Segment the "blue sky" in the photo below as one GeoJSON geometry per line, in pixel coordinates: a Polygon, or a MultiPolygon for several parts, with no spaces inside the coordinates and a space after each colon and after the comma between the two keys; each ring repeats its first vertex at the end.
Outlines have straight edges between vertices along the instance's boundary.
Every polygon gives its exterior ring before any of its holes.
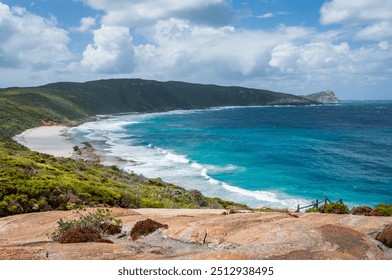
{"type": "Polygon", "coordinates": [[[331,88],[342,99],[392,99],[392,1],[378,0],[367,1],[351,0],[189,0],[30,0],[10,1],[0,0],[0,87],[19,86],[31,86],[60,81],[82,81],[106,78],[140,78],[160,80],[174,80],[225,85],[237,85],[274,90],[297,94],[307,94],[331,88]]]}

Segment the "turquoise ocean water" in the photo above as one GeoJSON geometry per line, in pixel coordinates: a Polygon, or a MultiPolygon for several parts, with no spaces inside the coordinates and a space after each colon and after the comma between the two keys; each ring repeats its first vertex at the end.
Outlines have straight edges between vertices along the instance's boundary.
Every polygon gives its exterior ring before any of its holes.
{"type": "Polygon", "coordinates": [[[333,200],[342,199],[351,206],[358,205],[374,206],[379,203],[392,203],[392,101],[364,101],[318,106],[246,107],[219,108],[206,110],[178,111],[163,113],[121,115],[108,117],[96,122],[88,122],[69,131],[75,140],[92,142],[102,153],[123,159],[120,165],[124,170],[155,178],[159,177],[166,181],[177,184],[189,189],[197,189],[207,196],[214,196],[247,204],[251,206],[267,206],[295,208],[297,204],[303,205],[326,196],[333,200]]]}

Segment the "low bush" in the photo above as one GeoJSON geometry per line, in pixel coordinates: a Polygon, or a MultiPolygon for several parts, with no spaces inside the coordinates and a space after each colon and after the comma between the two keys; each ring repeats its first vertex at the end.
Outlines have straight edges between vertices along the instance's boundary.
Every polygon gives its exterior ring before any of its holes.
{"type": "Polygon", "coordinates": [[[305,213],[318,213],[319,211],[319,209],[317,208],[309,208],[305,210],[305,213]]]}
{"type": "Polygon", "coordinates": [[[378,204],[374,209],[371,214],[373,216],[392,216],[392,204],[378,204]]]}
{"type": "Polygon", "coordinates": [[[64,243],[78,243],[91,242],[95,242],[101,240],[102,238],[101,234],[99,230],[95,228],[82,227],[80,228],[71,228],[62,234],[59,238],[59,242],[63,244],[64,243]]]}
{"type": "Polygon", "coordinates": [[[167,229],[168,225],[160,223],[150,219],[145,219],[147,220],[138,221],[134,226],[131,231],[130,235],[132,239],[134,241],[141,237],[141,236],[145,236],[154,232],[160,228],[164,228],[167,229]]]}
{"type": "Polygon", "coordinates": [[[326,204],[320,207],[319,210],[321,213],[340,214],[348,214],[349,212],[348,206],[346,204],[338,202],[334,202],[332,203],[326,204]]]}
{"type": "Polygon", "coordinates": [[[351,212],[351,214],[356,215],[369,215],[372,211],[373,209],[371,207],[365,206],[357,206],[359,207],[355,207],[351,212]]]}
{"type": "MultiPolygon", "coordinates": [[[[71,229],[75,229],[86,228],[93,229],[101,234],[106,234],[110,235],[115,234],[121,232],[122,224],[122,220],[113,217],[112,212],[108,209],[103,209],[99,208],[94,210],[88,210],[87,208],[75,210],[81,216],[76,219],[65,220],[61,219],[58,222],[58,226],[56,230],[50,234],[51,239],[55,241],[60,241],[63,235],[71,229]]],[[[79,233],[79,231],[74,231],[71,233],[75,234],[79,233]]]]}

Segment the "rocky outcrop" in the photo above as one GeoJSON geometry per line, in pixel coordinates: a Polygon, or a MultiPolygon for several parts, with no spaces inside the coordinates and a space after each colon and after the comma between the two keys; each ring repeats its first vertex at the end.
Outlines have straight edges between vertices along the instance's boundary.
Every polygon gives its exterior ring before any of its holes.
{"type": "Polygon", "coordinates": [[[53,232],[59,219],[74,219],[78,217],[73,211],[56,211],[18,215],[0,218],[0,259],[118,259],[183,259],[217,259],[221,260],[238,259],[316,259],[320,260],[345,259],[383,260],[392,258],[392,249],[385,246],[375,239],[375,235],[392,223],[392,217],[380,217],[310,213],[297,213],[293,216],[286,213],[269,213],[251,212],[222,215],[222,210],[209,209],[129,209],[112,208],[112,213],[123,221],[122,233],[108,237],[114,244],[93,242],[87,243],[62,244],[50,240],[46,234],[53,232]],[[161,228],[152,233],[133,241],[130,236],[131,231],[137,222],[149,219],[169,226],[165,228],[161,228]]]}
{"type": "Polygon", "coordinates": [[[333,91],[329,90],[325,90],[327,91],[323,91],[316,93],[310,94],[303,97],[305,97],[311,100],[323,103],[338,103],[342,101],[338,98],[336,96],[333,91]]]}
{"type": "Polygon", "coordinates": [[[377,234],[376,239],[377,240],[384,244],[384,245],[390,247],[388,248],[392,248],[392,225],[389,225],[383,230],[379,233],[377,234]]]}

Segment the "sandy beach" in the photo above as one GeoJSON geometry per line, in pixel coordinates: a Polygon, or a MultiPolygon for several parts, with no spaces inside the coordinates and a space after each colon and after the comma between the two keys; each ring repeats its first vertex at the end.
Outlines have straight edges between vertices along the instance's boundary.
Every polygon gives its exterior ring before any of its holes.
{"type": "Polygon", "coordinates": [[[73,152],[73,146],[75,146],[72,142],[67,139],[66,133],[69,128],[65,126],[41,126],[33,129],[29,129],[20,134],[15,136],[13,140],[25,146],[34,151],[43,153],[50,154],[57,157],[71,157],[73,152]]]}

